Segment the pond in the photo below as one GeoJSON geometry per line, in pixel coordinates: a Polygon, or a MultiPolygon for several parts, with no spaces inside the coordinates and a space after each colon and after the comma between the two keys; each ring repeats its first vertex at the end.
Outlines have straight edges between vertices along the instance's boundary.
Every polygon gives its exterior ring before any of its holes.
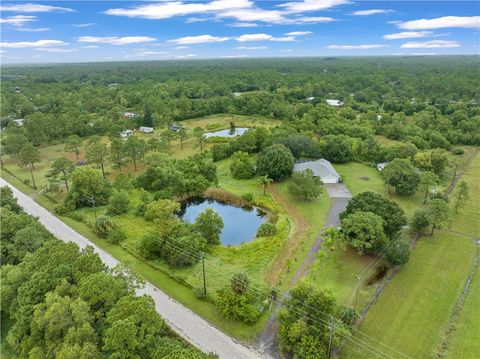
{"type": "Polygon", "coordinates": [[[259,227],[265,220],[266,213],[257,208],[252,207],[246,208],[241,208],[222,202],[210,199],[196,197],[188,200],[182,203],[181,209],[179,216],[189,223],[193,223],[198,215],[206,209],[211,208],[217,212],[223,218],[224,226],[220,236],[221,243],[224,245],[236,245],[253,240],[259,227]]]}
{"type": "Polygon", "coordinates": [[[204,137],[206,138],[215,137],[221,137],[230,138],[242,135],[250,128],[242,127],[236,127],[233,131],[230,129],[221,130],[208,132],[204,133],[204,137]]]}

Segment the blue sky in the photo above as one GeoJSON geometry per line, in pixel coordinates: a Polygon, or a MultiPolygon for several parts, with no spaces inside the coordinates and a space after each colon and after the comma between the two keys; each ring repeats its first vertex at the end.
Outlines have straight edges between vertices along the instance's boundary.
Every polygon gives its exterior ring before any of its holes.
{"type": "Polygon", "coordinates": [[[480,6],[478,1],[379,1],[311,0],[272,1],[256,0],[203,0],[199,1],[177,0],[147,1],[1,1],[1,63],[31,63],[218,58],[249,57],[408,55],[479,54],[480,32],[480,6]]]}

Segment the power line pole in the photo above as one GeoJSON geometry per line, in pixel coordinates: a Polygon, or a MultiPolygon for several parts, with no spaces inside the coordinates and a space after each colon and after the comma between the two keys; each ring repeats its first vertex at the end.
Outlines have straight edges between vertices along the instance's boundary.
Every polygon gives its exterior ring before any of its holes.
{"type": "Polygon", "coordinates": [[[334,324],[333,319],[330,315],[330,321],[329,325],[330,331],[329,339],[328,352],[328,359],[331,359],[332,349],[333,340],[334,328],[334,324]]]}
{"type": "Polygon", "coordinates": [[[357,275],[355,276],[357,280],[355,292],[355,305],[354,307],[356,312],[357,307],[358,297],[358,293],[359,285],[361,277],[357,275]]]}
{"type": "Polygon", "coordinates": [[[207,295],[206,278],[205,270],[204,257],[204,252],[201,252],[202,269],[203,275],[203,285],[204,293],[205,299],[207,295]]]}
{"type": "Polygon", "coordinates": [[[94,211],[94,217],[96,221],[97,218],[96,206],[95,203],[96,205],[95,199],[95,195],[92,195],[92,203],[94,211]]]}

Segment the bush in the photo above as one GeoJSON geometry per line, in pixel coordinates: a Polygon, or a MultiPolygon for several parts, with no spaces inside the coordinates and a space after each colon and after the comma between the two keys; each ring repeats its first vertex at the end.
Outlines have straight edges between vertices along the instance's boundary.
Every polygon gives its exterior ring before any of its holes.
{"type": "Polygon", "coordinates": [[[216,162],[227,158],[231,156],[231,149],[229,144],[219,143],[220,144],[215,144],[213,145],[211,150],[212,156],[213,161],[216,162]]]}
{"type": "Polygon", "coordinates": [[[232,157],[232,162],[230,166],[230,170],[233,178],[238,179],[249,179],[253,177],[255,173],[255,168],[254,163],[247,152],[236,152],[232,157]]]}
{"type": "Polygon", "coordinates": [[[221,314],[226,318],[239,320],[249,324],[257,322],[262,312],[261,307],[257,301],[256,296],[248,292],[243,294],[237,294],[229,287],[222,289],[217,292],[217,297],[216,304],[221,314]]]}
{"type": "Polygon", "coordinates": [[[236,273],[232,276],[231,281],[231,287],[233,291],[237,294],[242,294],[246,293],[249,287],[249,280],[246,274],[244,273],[236,273]]]}
{"type": "Polygon", "coordinates": [[[463,148],[459,147],[456,147],[451,150],[451,152],[455,155],[462,155],[466,152],[465,151],[463,148]]]}
{"type": "Polygon", "coordinates": [[[127,212],[129,203],[129,197],[127,191],[123,190],[119,190],[121,191],[115,191],[110,197],[108,201],[109,205],[108,206],[108,210],[111,215],[118,215],[127,212]]]}
{"type": "Polygon", "coordinates": [[[98,217],[93,226],[93,228],[94,232],[98,234],[100,237],[107,238],[111,231],[115,229],[116,225],[112,219],[108,216],[101,216],[99,217],[98,217]]]}
{"type": "Polygon", "coordinates": [[[203,300],[207,299],[207,295],[205,295],[204,287],[202,286],[200,287],[195,287],[193,290],[194,293],[197,298],[203,300]]]}
{"type": "Polygon", "coordinates": [[[288,185],[288,190],[290,194],[294,196],[302,199],[311,201],[318,197],[322,192],[321,182],[320,178],[314,176],[312,171],[308,168],[307,170],[293,174],[290,182],[288,185]]]}
{"type": "Polygon", "coordinates": [[[113,228],[108,235],[107,241],[111,243],[116,244],[123,242],[126,238],[126,235],[124,231],[120,228],[113,228]]]}
{"type": "Polygon", "coordinates": [[[410,246],[408,242],[404,240],[397,240],[390,244],[391,245],[387,248],[386,255],[387,260],[393,265],[399,265],[407,263],[409,259],[410,255],[410,246]]]}
{"type": "Polygon", "coordinates": [[[278,231],[275,225],[271,223],[262,223],[257,232],[257,237],[267,237],[275,235],[278,231]]]}

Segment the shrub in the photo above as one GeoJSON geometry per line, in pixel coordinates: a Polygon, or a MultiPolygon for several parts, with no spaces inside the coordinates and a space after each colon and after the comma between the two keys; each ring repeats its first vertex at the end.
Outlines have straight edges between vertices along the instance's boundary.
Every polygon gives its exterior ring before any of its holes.
{"type": "Polygon", "coordinates": [[[261,307],[257,301],[256,296],[248,292],[243,294],[237,294],[229,287],[222,289],[217,292],[217,297],[216,304],[221,314],[226,318],[239,320],[249,324],[255,323],[259,318],[262,312],[261,307]]]}
{"type": "Polygon", "coordinates": [[[246,293],[249,287],[249,280],[246,274],[244,273],[236,273],[232,276],[231,281],[231,287],[233,291],[237,294],[242,294],[246,293]]]}
{"type": "Polygon", "coordinates": [[[255,173],[255,168],[254,163],[250,157],[248,153],[239,151],[235,153],[232,157],[232,162],[230,166],[230,170],[233,178],[238,179],[249,179],[253,177],[255,173]]]}
{"type": "Polygon", "coordinates": [[[274,224],[270,223],[262,223],[257,232],[257,237],[267,237],[275,235],[278,231],[276,226],[274,224]]]}
{"type": "Polygon", "coordinates": [[[290,182],[288,185],[288,190],[290,194],[294,196],[302,199],[311,201],[318,197],[322,192],[321,182],[320,178],[314,176],[312,171],[308,168],[307,170],[293,174],[290,182]]]}
{"type": "Polygon", "coordinates": [[[108,206],[108,210],[111,215],[116,215],[124,213],[126,213],[128,209],[129,201],[129,197],[127,191],[123,190],[119,190],[121,191],[115,191],[110,197],[108,201],[109,205],[108,206]]]}
{"type": "Polygon", "coordinates": [[[404,240],[397,240],[389,245],[386,251],[386,257],[392,265],[400,265],[408,262],[410,255],[410,247],[408,242],[404,240]]]}
{"type": "Polygon", "coordinates": [[[94,232],[98,234],[101,237],[106,238],[112,230],[116,228],[116,225],[112,219],[108,216],[99,216],[95,222],[93,226],[93,228],[94,232]]]}
{"type": "Polygon", "coordinates": [[[124,231],[120,228],[113,228],[108,235],[107,241],[111,243],[116,244],[120,243],[126,239],[126,235],[124,231]]]}
{"type": "Polygon", "coordinates": [[[466,152],[465,151],[463,148],[459,147],[456,147],[451,150],[451,152],[455,155],[462,155],[466,152]]]}
{"type": "Polygon", "coordinates": [[[194,293],[197,298],[203,300],[207,299],[207,295],[205,295],[205,292],[203,286],[199,287],[195,287],[193,290],[194,293]]]}

